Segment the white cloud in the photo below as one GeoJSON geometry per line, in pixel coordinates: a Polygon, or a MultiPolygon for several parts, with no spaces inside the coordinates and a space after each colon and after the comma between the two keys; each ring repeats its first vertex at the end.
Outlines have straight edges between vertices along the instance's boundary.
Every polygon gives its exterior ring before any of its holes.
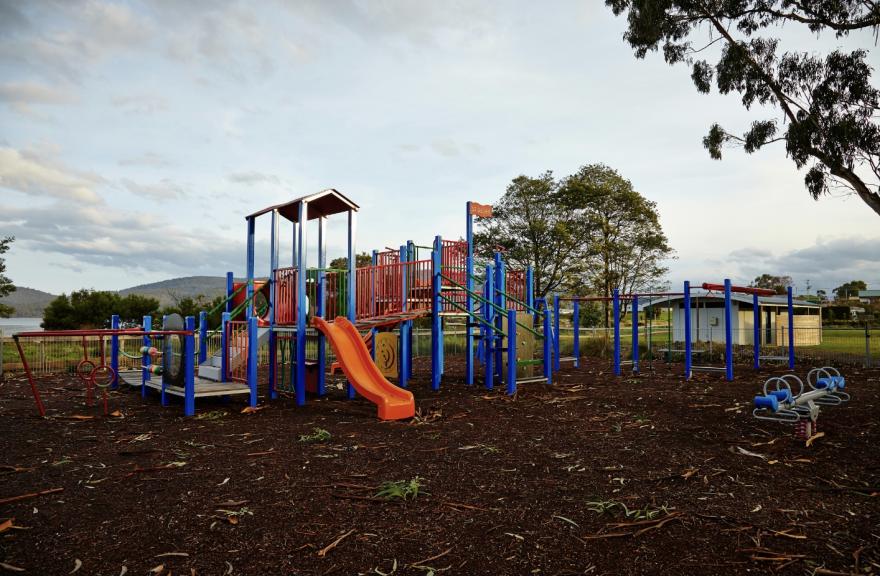
{"type": "Polygon", "coordinates": [[[169,179],[165,178],[154,184],[141,184],[128,179],[122,179],[122,185],[129,191],[139,197],[144,197],[156,200],[171,200],[181,198],[185,195],[185,190],[179,185],[169,179]]]}
{"type": "Polygon", "coordinates": [[[9,82],[0,84],[0,101],[6,102],[21,110],[26,110],[35,104],[59,105],[69,103],[75,100],[70,88],[52,85],[31,81],[25,82],[9,82]]]}
{"type": "Polygon", "coordinates": [[[42,197],[47,196],[87,204],[101,203],[101,199],[93,189],[101,180],[93,175],[78,173],[54,166],[11,148],[0,148],[0,186],[33,196],[42,197]]]}
{"type": "Polygon", "coordinates": [[[239,172],[228,175],[228,180],[233,183],[250,185],[269,184],[279,186],[281,182],[280,178],[274,174],[270,174],[253,171],[246,172],[239,172]]]}

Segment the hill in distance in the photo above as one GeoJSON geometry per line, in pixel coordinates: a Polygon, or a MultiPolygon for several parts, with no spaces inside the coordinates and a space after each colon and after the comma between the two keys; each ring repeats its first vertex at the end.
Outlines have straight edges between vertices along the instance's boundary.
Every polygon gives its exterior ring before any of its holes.
{"type": "MultiPolygon", "coordinates": [[[[135,294],[155,298],[159,301],[161,307],[173,305],[175,301],[188,297],[194,298],[201,295],[210,300],[217,296],[225,294],[226,277],[202,276],[192,276],[165,280],[124,289],[119,291],[120,296],[135,294]]],[[[13,317],[42,317],[44,310],[57,295],[27,287],[19,286],[16,291],[4,298],[0,299],[2,303],[12,306],[15,310],[13,317]]]]}
{"type": "Polygon", "coordinates": [[[16,291],[5,297],[0,298],[0,302],[7,305],[12,306],[15,310],[13,317],[42,317],[44,308],[57,296],[46,292],[28,287],[18,286],[16,291]]]}

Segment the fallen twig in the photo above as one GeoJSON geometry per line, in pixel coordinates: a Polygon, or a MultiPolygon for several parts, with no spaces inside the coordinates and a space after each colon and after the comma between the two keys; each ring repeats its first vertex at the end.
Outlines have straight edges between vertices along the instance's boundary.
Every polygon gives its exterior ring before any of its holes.
{"type": "Polygon", "coordinates": [[[331,551],[335,548],[346,538],[356,531],[352,529],[347,532],[343,534],[338,537],[332,542],[325,547],[318,551],[317,554],[320,557],[325,557],[327,553],[331,551]]]}
{"type": "Polygon", "coordinates": [[[460,508],[472,510],[482,511],[486,512],[489,511],[488,509],[476,506],[460,503],[449,501],[444,501],[443,503],[448,506],[455,508],[460,508]]]}
{"type": "Polygon", "coordinates": [[[7,498],[0,500],[0,505],[18,501],[32,498],[44,495],[56,493],[63,491],[64,489],[63,487],[59,487],[31,493],[21,495],[7,498]]]}
{"type": "Polygon", "coordinates": [[[453,547],[450,548],[441,553],[431,557],[409,564],[412,566],[424,565],[428,562],[438,559],[448,554],[452,551],[453,547]]]}

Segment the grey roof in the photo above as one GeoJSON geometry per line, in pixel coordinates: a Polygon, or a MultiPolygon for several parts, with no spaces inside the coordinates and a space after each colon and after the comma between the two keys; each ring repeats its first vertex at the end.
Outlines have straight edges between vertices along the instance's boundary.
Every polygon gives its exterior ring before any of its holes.
{"type": "Polygon", "coordinates": [[[246,216],[246,219],[254,218],[277,209],[281,216],[292,222],[297,222],[299,218],[299,207],[301,203],[308,203],[308,220],[344,212],[359,210],[359,206],[335,189],[330,188],[310,195],[304,196],[282,204],[273,205],[246,216]]]}
{"type": "Polygon", "coordinates": [[[862,290],[858,291],[858,298],[871,298],[880,297],[880,290],[870,289],[872,290],[862,290]]]}
{"type": "MultiPolygon", "coordinates": [[[[700,289],[691,289],[691,300],[707,300],[705,299],[724,301],[724,292],[708,291],[700,289]]],[[[649,297],[643,297],[639,298],[640,307],[655,305],[683,300],[683,296],[677,296],[649,297]]],[[[758,300],[760,306],[787,306],[787,296],[759,296],[758,300]]],[[[731,302],[740,302],[750,304],[753,302],[753,298],[750,294],[731,293],[731,302]]],[[[793,301],[793,307],[821,308],[821,304],[795,299],[793,301]]]]}

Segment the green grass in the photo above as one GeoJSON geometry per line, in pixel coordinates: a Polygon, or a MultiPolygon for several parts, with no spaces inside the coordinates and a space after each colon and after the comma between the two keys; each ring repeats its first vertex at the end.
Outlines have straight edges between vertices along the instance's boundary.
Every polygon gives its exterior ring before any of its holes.
{"type": "Polygon", "coordinates": [[[415,500],[420,493],[422,483],[422,479],[417,476],[409,480],[387,481],[383,482],[374,497],[389,500],[399,499],[404,500],[415,500]]]}
{"type": "Polygon", "coordinates": [[[299,442],[306,443],[311,443],[324,442],[330,440],[332,436],[330,432],[322,428],[316,427],[313,430],[312,434],[300,435],[299,442]]]}

